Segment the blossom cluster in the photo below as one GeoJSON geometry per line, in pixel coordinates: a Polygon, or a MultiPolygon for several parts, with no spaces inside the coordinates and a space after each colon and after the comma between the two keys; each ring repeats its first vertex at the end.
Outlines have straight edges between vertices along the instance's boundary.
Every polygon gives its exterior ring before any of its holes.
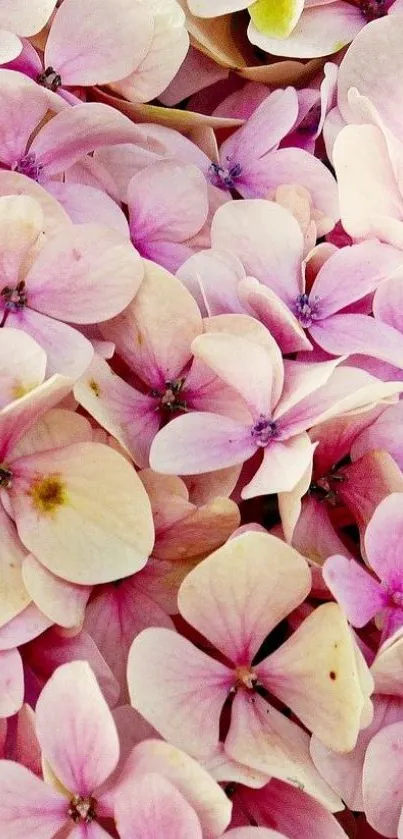
{"type": "Polygon", "coordinates": [[[16,839],[403,839],[403,0],[4,0],[0,2],[0,838],[16,839]]]}

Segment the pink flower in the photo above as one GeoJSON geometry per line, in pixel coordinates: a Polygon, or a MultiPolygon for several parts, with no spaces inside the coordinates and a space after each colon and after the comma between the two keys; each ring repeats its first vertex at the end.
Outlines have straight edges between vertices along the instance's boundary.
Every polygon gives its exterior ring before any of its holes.
{"type": "Polygon", "coordinates": [[[115,344],[117,350],[139,382],[136,388],[113,373],[105,361],[100,358],[95,359],[75,388],[76,398],[102,426],[114,435],[140,466],[148,466],[150,446],[161,424],[179,412],[213,405],[218,409],[227,410],[241,401],[227,388],[221,388],[221,383],[211,371],[192,359],[191,343],[203,331],[203,322],[196,303],[179,281],[164,269],[145,260],[145,277],[135,298],[122,314],[101,326],[103,335],[115,344]]]}
{"type": "Polygon", "coordinates": [[[311,468],[314,448],[307,434],[307,429],[324,420],[381,399],[383,394],[400,391],[401,384],[384,383],[355,368],[336,369],[338,361],[305,364],[297,361],[283,361],[278,347],[268,332],[256,342],[236,335],[211,333],[200,336],[193,341],[192,347],[195,357],[202,361],[225,383],[241,396],[248,408],[249,417],[246,422],[210,411],[185,414],[176,418],[156,435],[150,450],[150,465],[155,471],[180,475],[204,473],[246,462],[259,453],[259,460],[252,460],[253,478],[242,488],[241,497],[246,498],[273,493],[290,492],[311,468]]]}
{"type": "Polygon", "coordinates": [[[270,330],[284,353],[312,348],[307,336],[328,353],[335,355],[358,353],[369,355],[398,366],[403,362],[403,338],[397,328],[398,314],[394,314],[393,326],[390,319],[400,292],[403,261],[401,251],[376,242],[368,242],[339,249],[329,256],[319,269],[312,285],[307,288],[305,279],[304,242],[300,227],[287,210],[267,201],[249,201],[229,203],[216,211],[211,228],[212,251],[196,255],[180,269],[179,274],[193,291],[196,275],[212,315],[220,311],[237,311],[242,308],[258,317],[270,330]],[[380,301],[375,303],[376,321],[367,314],[371,307],[366,298],[375,291],[380,301]],[[241,273],[235,260],[242,263],[241,273]],[[242,239],[238,234],[241,225],[243,232],[242,239]]]}
{"type": "Polygon", "coordinates": [[[86,224],[74,227],[68,223],[59,233],[43,240],[43,213],[40,205],[28,196],[9,196],[0,199],[2,250],[2,279],[0,293],[1,327],[7,326],[23,330],[34,337],[47,353],[47,371],[78,377],[90,363],[93,353],[92,346],[84,336],[62,320],[77,324],[92,323],[107,319],[122,310],[132,299],[140,284],[143,272],[141,261],[128,240],[120,234],[102,226],[86,224]]]}
{"type": "Polygon", "coordinates": [[[275,537],[263,533],[247,532],[231,540],[190,572],[179,590],[178,604],[182,617],[211,643],[216,651],[213,659],[178,634],[166,629],[145,629],[134,641],[129,655],[128,678],[131,703],[161,734],[198,757],[211,755],[218,748],[220,718],[224,704],[232,695],[231,717],[224,747],[228,757],[254,769],[284,780],[294,779],[313,795],[326,802],[329,793],[312,769],[307,749],[307,735],[266,701],[270,694],[292,709],[307,728],[315,731],[320,739],[340,751],[353,749],[360,726],[371,719],[370,703],[371,681],[362,662],[358,665],[351,634],[339,608],[333,603],[318,607],[281,647],[262,660],[257,654],[263,642],[272,629],[305,599],[311,584],[308,566],[299,554],[275,537]]]}
{"type": "Polygon", "coordinates": [[[344,556],[331,556],[326,562],[323,569],[324,578],[330,590],[345,611],[348,618],[354,626],[361,627],[376,616],[380,616],[382,620],[382,638],[384,639],[393,634],[403,623],[403,600],[402,571],[399,564],[402,552],[400,540],[400,529],[403,529],[402,504],[403,495],[392,493],[380,503],[366,529],[364,541],[365,552],[369,566],[373,569],[379,578],[380,582],[353,559],[348,559],[344,556]]]}

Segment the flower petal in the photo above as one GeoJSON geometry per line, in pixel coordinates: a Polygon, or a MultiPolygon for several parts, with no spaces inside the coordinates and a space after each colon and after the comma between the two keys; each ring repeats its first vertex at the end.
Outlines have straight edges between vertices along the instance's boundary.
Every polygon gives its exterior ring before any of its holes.
{"type": "Polygon", "coordinates": [[[25,767],[12,761],[6,760],[0,760],[0,827],[7,839],[24,839],[28,836],[32,839],[48,839],[56,834],[67,822],[67,815],[68,803],[65,798],[56,792],[25,767]]]}
{"type": "Polygon", "coordinates": [[[177,789],[166,779],[160,775],[150,773],[139,779],[135,780],[131,787],[131,796],[118,797],[115,808],[115,816],[117,828],[121,839],[130,839],[134,836],[138,839],[169,839],[202,839],[202,832],[199,820],[194,810],[177,789]]]}
{"type": "Polygon", "coordinates": [[[312,463],[315,446],[311,443],[307,434],[301,433],[291,438],[281,441],[274,440],[265,449],[262,463],[249,483],[244,486],[241,493],[243,500],[261,495],[289,492],[296,486],[312,463]]]}
{"type": "Polygon", "coordinates": [[[40,610],[51,620],[61,626],[68,628],[80,626],[84,619],[85,609],[91,590],[89,586],[78,586],[58,578],[41,565],[32,555],[28,555],[23,562],[22,574],[24,583],[27,591],[40,610]]]}
{"type": "Polygon", "coordinates": [[[46,44],[45,53],[45,66],[54,68],[61,76],[63,85],[98,85],[125,78],[134,69],[138,61],[145,53],[151,43],[153,28],[152,18],[143,3],[133,3],[129,0],[116,0],[113,17],[110,13],[110,6],[108,0],[87,0],[84,16],[80,0],[69,0],[69,2],[59,7],[53,20],[46,44]],[[90,43],[92,50],[87,50],[90,43]]]}
{"type": "Polygon", "coordinates": [[[106,780],[116,767],[119,757],[119,741],[112,715],[101,692],[97,681],[89,665],[82,661],[74,661],[57,668],[43,689],[36,705],[36,732],[43,753],[57,777],[68,790],[83,797],[90,795],[106,780]]]}
{"type": "Polygon", "coordinates": [[[397,722],[379,731],[373,738],[367,749],[363,771],[363,792],[365,812],[370,825],[376,830],[381,831],[382,835],[393,837],[398,835],[398,826],[401,818],[403,773],[403,722],[397,722]]]}
{"type": "Polygon", "coordinates": [[[351,624],[359,628],[364,626],[379,612],[388,604],[389,598],[388,592],[360,565],[354,560],[341,555],[335,555],[328,558],[323,567],[323,577],[329,589],[343,610],[351,624]]]}
{"type": "Polygon", "coordinates": [[[402,547],[403,541],[403,519],[401,503],[402,495],[396,492],[391,494],[378,505],[367,527],[365,534],[365,549],[369,563],[380,578],[392,589],[400,590],[401,584],[403,565],[402,547]]]}
{"type": "Polygon", "coordinates": [[[199,650],[183,637],[168,629],[150,628],[140,633],[133,642],[128,658],[128,679],[131,704],[171,743],[197,757],[208,754],[216,747],[219,737],[219,722],[222,709],[234,681],[232,671],[199,650]]]}
{"type": "Polygon", "coordinates": [[[21,656],[17,649],[11,649],[0,652],[0,714],[1,718],[10,717],[17,713],[23,704],[24,698],[24,671],[21,656]]]}
{"type": "MultiPolygon", "coordinates": [[[[258,677],[267,689],[292,708],[304,724],[328,747],[341,752],[349,751],[354,748],[359,733],[361,716],[367,697],[363,692],[356,663],[354,643],[347,621],[338,605],[330,603],[319,606],[302,624],[298,629],[285,643],[258,666],[258,677]]],[[[371,691],[372,682],[370,678],[368,685],[371,691]]]]}
{"type": "Polygon", "coordinates": [[[10,495],[20,537],[29,550],[53,573],[70,582],[87,585],[109,581],[128,576],[144,566],[153,546],[153,525],[150,505],[144,488],[131,465],[111,447],[94,442],[73,444],[64,448],[21,458],[13,464],[15,478],[10,495]]]}
{"type": "Polygon", "coordinates": [[[270,534],[249,532],[232,539],[195,567],[187,576],[179,589],[178,605],[181,615],[234,664],[248,666],[269,632],[295,608],[299,605],[309,592],[311,583],[310,571],[307,564],[299,554],[280,540],[270,534]]]}
{"type": "Polygon", "coordinates": [[[242,463],[255,453],[256,447],[250,428],[231,418],[208,412],[193,412],[176,418],[157,433],[150,450],[150,464],[151,468],[164,474],[183,475],[202,474],[242,463]]]}

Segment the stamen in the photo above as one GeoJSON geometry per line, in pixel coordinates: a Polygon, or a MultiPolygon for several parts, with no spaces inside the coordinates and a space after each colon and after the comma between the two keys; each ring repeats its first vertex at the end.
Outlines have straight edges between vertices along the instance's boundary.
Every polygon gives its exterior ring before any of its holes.
{"type": "Polygon", "coordinates": [[[17,312],[22,310],[27,305],[27,294],[24,280],[20,282],[14,288],[6,286],[1,290],[0,294],[5,308],[7,312],[17,312]]]}
{"type": "Polygon", "coordinates": [[[43,164],[36,161],[36,156],[34,152],[29,152],[12,166],[12,170],[20,173],[28,177],[37,182],[40,183],[43,169],[43,164]]]}
{"type": "Polygon", "coordinates": [[[183,389],[185,381],[185,377],[165,382],[165,391],[154,389],[150,391],[150,396],[154,397],[159,399],[159,408],[166,411],[173,412],[179,410],[186,411],[187,407],[186,402],[180,399],[180,395],[183,389]]]}
{"type": "Polygon", "coordinates": [[[262,447],[267,446],[270,441],[278,435],[278,428],[276,423],[270,418],[261,415],[251,430],[251,434],[257,446],[262,447]]]}
{"type": "Polygon", "coordinates": [[[314,320],[318,319],[319,315],[319,297],[315,296],[311,300],[308,294],[301,294],[296,298],[294,306],[294,312],[296,317],[303,328],[309,328],[312,324],[314,320]]]}
{"type": "Polygon", "coordinates": [[[70,806],[68,810],[68,815],[70,816],[74,823],[78,823],[82,821],[86,824],[90,824],[96,817],[96,807],[97,801],[91,796],[86,798],[76,795],[70,800],[70,806]]]}
{"type": "Polygon", "coordinates": [[[61,76],[51,67],[47,67],[45,71],[39,74],[36,79],[36,82],[40,85],[56,93],[58,89],[62,84],[61,76]]]}
{"type": "MultiPolygon", "coordinates": [[[[235,182],[242,172],[242,168],[240,164],[236,163],[228,167],[224,167],[220,164],[212,162],[208,170],[211,182],[217,187],[231,189],[235,187],[235,182]]],[[[226,157],[229,164],[230,162],[230,157],[226,157]]]]}
{"type": "Polygon", "coordinates": [[[0,488],[9,489],[12,484],[12,472],[6,467],[3,464],[0,468],[0,488]]]}

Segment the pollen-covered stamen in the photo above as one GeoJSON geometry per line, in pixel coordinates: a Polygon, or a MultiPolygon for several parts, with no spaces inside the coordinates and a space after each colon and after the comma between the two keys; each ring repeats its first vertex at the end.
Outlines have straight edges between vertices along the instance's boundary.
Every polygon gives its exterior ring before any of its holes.
{"type": "Polygon", "coordinates": [[[0,488],[9,489],[12,484],[12,473],[5,465],[0,465],[0,488]]]}
{"type": "Polygon", "coordinates": [[[5,309],[10,312],[17,312],[23,309],[27,303],[27,294],[25,282],[21,281],[14,287],[4,286],[0,293],[5,309]]]}
{"type": "Polygon", "coordinates": [[[327,475],[320,477],[315,481],[311,483],[309,491],[313,495],[320,501],[325,501],[331,506],[336,507],[341,505],[341,501],[338,492],[338,484],[345,482],[345,475],[336,471],[330,471],[327,475]]]}
{"type": "Polygon", "coordinates": [[[251,429],[251,434],[257,446],[264,447],[268,445],[272,439],[278,435],[278,426],[271,418],[261,415],[251,429]]]}
{"type": "Polygon", "coordinates": [[[41,73],[37,76],[36,81],[38,84],[56,93],[58,89],[62,84],[62,80],[60,75],[51,67],[47,67],[44,72],[41,73]]]}
{"type": "Polygon", "coordinates": [[[38,162],[37,161],[35,153],[29,152],[25,155],[11,167],[13,172],[14,171],[21,173],[35,181],[40,182],[43,169],[43,164],[38,162]]]}
{"type": "Polygon", "coordinates": [[[157,389],[153,389],[150,393],[151,396],[159,399],[159,408],[171,412],[178,410],[186,411],[187,409],[186,402],[181,399],[180,396],[184,386],[185,378],[179,378],[177,379],[165,382],[165,390],[161,391],[157,389]]]}
{"type": "Polygon", "coordinates": [[[92,797],[83,797],[76,795],[70,800],[70,805],[68,810],[68,814],[75,824],[82,821],[86,824],[90,824],[96,817],[96,807],[97,801],[92,797]]]}
{"type": "Polygon", "coordinates": [[[255,690],[258,682],[257,676],[253,668],[245,666],[238,666],[235,671],[236,675],[235,689],[239,688],[243,688],[249,690],[255,690]]]}
{"type": "Polygon", "coordinates": [[[309,328],[312,324],[319,316],[319,297],[315,295],[312,299],[306,294],[301,294],[295,299],[294,312],[297,319],[303,328],[309,328]]]}
{"type": "MultiPolygon", "coordinates": [[[[212,162],[209,168],[209,174],[211,182],[216,186],[229,189],[234,188],[236,179],[241,175],[242,171],[241,164],[237,163],[225,167],[220,164],[212,162]]],[[[226,157],[229,164],[230,162],[230,157],[226,157]]]]}

